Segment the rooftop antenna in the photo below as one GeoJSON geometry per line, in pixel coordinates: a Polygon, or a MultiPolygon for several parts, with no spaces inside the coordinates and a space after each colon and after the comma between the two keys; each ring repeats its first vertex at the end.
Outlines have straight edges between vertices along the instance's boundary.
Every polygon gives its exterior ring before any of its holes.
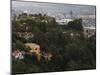
{"type": "Polygon", "coordinates": [[[71,9],[70,14],[70,18],[73,19],[73,13],[71,9]]]}

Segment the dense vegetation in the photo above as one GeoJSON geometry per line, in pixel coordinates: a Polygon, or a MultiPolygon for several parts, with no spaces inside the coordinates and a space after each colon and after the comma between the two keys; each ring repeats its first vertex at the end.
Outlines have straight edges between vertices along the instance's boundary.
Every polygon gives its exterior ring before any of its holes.
{"type": "Polygon", "coordinates": [[[39,62],[36,58],[36,56],[34,53],[32,57],[30,56],[25,56],[25,58],[21,60],[12,59],[12,73],[28,73],[45,72],[63,71],[78,70],[91,69],[95,69],[96,67],[96,39],[95,35],[89,38],[84,38],[83,29],[81,19],[75,19],[75,20],[70,22],[66,25],[58,25],[58,23],[56,23],[55,18],[46,15],[38,14],[29,14],[23,13],[17,16],[14,16],[12,22],[12,51],[18,48],[26,52],[28,52],[29,49],[24,46],[24,43],[30,42],[39,44],[41,47],[41,51],[43,51],[50,52],[53,56],[51,61],[46,61],[43,59],[42,58],[39,62]],[[32,32],[34,35],[34,37],[29,39],[22,38],[17,36],[16,33],[17,32],[32,32]]]}

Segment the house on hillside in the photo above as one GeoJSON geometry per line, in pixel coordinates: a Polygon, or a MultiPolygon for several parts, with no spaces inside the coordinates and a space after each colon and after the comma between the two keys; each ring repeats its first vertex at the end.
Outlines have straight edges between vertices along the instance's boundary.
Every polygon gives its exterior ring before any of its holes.
{"type": "Polygon", "coordinates": [[[19,51],[21,50],[17,49],[12,52],[12,57],[15,59],[21,59],[19,60],[24,59],[24,56],[25,52],[23,51],[19,51]]]}
{"type": "Polygon", "coordinates": [[[38,56],[37,57],[39,61],[41,56],[40,49],[40,45],[39,45],[35,43],[26,43],[25,46],[31,48],[30,53],[34,53],[38,56]]]}
{"type": "Polygon", "coordinates": [[[84,27],[84,37],[87,38],[91,37],[91,36],[95,35],[96,29],[95,27],[84,27]]]}
{"type": "Polygon", "coordinates": [[[30,53],[35,53],[37,55],[37,59],[40,60],[42,56],[45,60],[50,61],[51,60],[52,54],[47,52],[42,52],[40,48],[40,45],[39,45],[35,43],[26,43],[25,45],[26,47],[30,47],[31,48],[30,53]]]}
{"type": "Polygon", "coordinates": [[[47,61],[50,61],[52,57],[52,54],[47,52],[42,52],[42,54],[43,58],[47,61]]]}
{"type": "Polygon", "coordinates": [[[56,19],[56,22],[61,25],[65,25],[69,23],[67,22],[73,21],[73,19],[56,19]]]}
{"type": "Polygon", "coordinates": [[[18,32],[16,33],[18,37],[21,37],[27,40],[35,36],[33,34],[32,32],[18,32]]]}

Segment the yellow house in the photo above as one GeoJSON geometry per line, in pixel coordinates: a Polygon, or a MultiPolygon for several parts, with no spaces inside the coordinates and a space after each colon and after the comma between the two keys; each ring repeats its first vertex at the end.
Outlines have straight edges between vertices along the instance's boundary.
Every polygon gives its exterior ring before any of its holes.
{"type": "Polygon", "coordinates": [[[30,52],[32,53],[36,53],[38,59],[39,61],[41,56],[40,49],[40,45],[39,45],[35,43],[26,43],[25,46],[31,48],[30,52]]]}
{"type": "Polygon", "coordinates": [[[41,52],[40,47],[41,46],[35,43],[26,43],[25,46],[31,48],[30,53],[35,53],[37,55],[37,59],[40,60],[42,56],[43,57],[45,58],[45,60],[50,61],[52,56],[52,54],[50,53],[45,52],[41,52]]]}

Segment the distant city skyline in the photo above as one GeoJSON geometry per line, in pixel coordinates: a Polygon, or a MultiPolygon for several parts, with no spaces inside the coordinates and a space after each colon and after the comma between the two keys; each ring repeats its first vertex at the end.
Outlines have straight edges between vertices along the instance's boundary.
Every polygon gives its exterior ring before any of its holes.
{"type": "Polygon", "coordinates": [[[26,1],[12,1],[12,15],[16,14],[20,14],[24,12],[28,13],[28,14],[32,13],[30,14],[39,14],[39,13],[48,15],[49,16],[55,17],[55,18],[57,22],[60,21],[58,22],[67,21],[64,19],[68,19],[81,18],[83,19],[82,24],[83,26],[88,27],[86,26],[91,26],[95,27],[96,23],[95,25],[96,22],[95,19],[96,18],[95,14],[96,10],[95,6],[89,5],[81,5],[71,4],[55,3],[38,2],[32,1],[34,2],[26,1]]]}
{"type": "Polygon", "coordinates": [[[27,11],[29,13],[35,14],[36,13],[40,13],[50,15],[58,17],[57,16],[59,17],[60,15],[62,17],[70,15],[71,10],[74,16],[85,15],[90,15],[95,17],[95,6],[87,5],[82,5],[70,4],[66,4],[60,3],[62,4],[58,3],[52,3],[40,2],[36,2],[32,1],[34,2],[20,1],[12,1],[12,10],[15,10],[16,13],[27,11]]]}

